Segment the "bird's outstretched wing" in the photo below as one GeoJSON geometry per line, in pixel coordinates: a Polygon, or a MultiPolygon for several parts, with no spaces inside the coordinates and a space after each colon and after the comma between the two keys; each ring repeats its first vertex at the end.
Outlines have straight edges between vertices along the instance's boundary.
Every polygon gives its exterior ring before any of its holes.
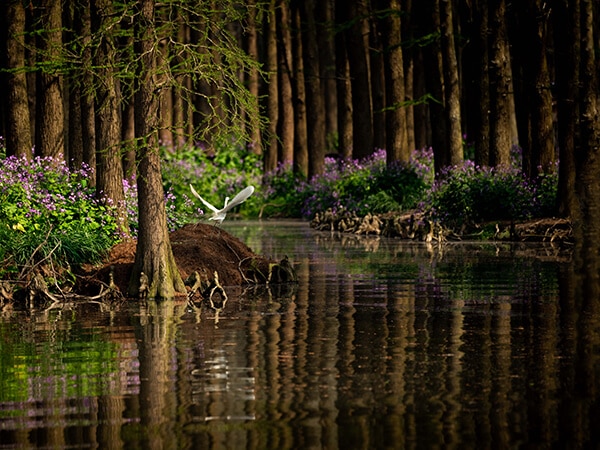
{"type": "Polygon", "coordinates": [[[226,212],[238,205],[242,203],[252,195],[255,189],[251,184],[241,191],[228,203],[226,205],[221,211],[226,212]]]}
{"type": "Polygon", "coordinates": [[[197,197],[206,207],[215,213],[219,212],[219,210],[200,196],[191,184],[190,185],[191,191],[193,195],[197,197]]]}

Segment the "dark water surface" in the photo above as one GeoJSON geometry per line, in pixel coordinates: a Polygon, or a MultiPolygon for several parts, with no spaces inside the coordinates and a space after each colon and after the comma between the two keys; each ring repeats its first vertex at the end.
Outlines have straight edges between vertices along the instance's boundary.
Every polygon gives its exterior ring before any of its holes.
{"type": "Polygon", "coordinates": [[[181,302],[149,303],[144,307],[132,302],[110,310],[96,305],[28,314],[5,311],[0,318],[0,449],[34,447],[56,448],[261,449],[598,448],[600,441],[600,327],[598,287],[588,285],[552,247],[456,243],[440,247],[400,241],[316,232],[301,222],[229,222],[223,226],[259,253],[280,259],[286,254],[295,265],[300,279],[299,285],[227,289],[230,298],[221,312],[207,307],[193,313],[181,302]]]}

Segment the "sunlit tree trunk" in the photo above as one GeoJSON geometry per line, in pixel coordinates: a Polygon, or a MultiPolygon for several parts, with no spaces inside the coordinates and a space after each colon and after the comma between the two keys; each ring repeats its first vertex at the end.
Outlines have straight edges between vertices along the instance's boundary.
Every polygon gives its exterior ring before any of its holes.
{"type": "Polygon", "coordinates": [[[42,32],[38,36],[38,52],[39,62],[45,67],[38,72],[36,93],[37,99],[36,103],[37,111],[35,140],[36,144],[36,154],[43,156],[47,156],[64,160],[65,152],[64,108],[63,104],[62,81],[58,67],[60,63],[62,43],[62,3],[54,0],[42,0],[36,10],[40,16],[40,24],[42,32]]]}
{"type": "Polygon", "coordinates": [[[575,161],[577,120],[578,114],[579,82],[580,26],[580,5],[579,1],[572,2],[568,0],[554,0],[553,5],[553,22],[555,35],[563,36],[563,39],[555,39],[557,110],[557,127],[560,165],[559,170],[558,202],[559,214],[563,217],[572,217],[578,206],[575,188],[575,178],[576,174],[575,161]]]}
{"type": "Polygon", "coordinates": [[[399,0],[387,0],[383,5],[388,12],[383,30],[386,89],[385,122],[387,128],[386,143],[387,159],[388,163],[396,161],[408,161],[410,154],[407,138],[407,129],[406,110],[404,106],[405,96],[405,86],[403,52],[401,45],[401,13],[399,0]]]}
{"type": "Polygon", "coordinates": [[[278,6],[277,10],[278,18],[278,40],[280,43],[279,66],[278,70],[279,78],[280,109],[279,126],[279,133],[281,149],[281,161],[285,164],[292,164],[294,159],[294,110],[292,80],[293,75],[292,66],[292,46],[290,13],[288,0],[278,0],[278,6]]]}
{"type": "Polygon", "coordinates": [[[24,43],[25,21],[25,11],[22,1],[10,1],[6,8],[1,8],[6,14],[7,31],[6,52],[8,69],[12,71],[7,74],[7,92],[8,96],[7,109],[7,124],[6,145],[7,153],[21,157],[32,158],[32,139],[30,125],[30,114],[28,101],[27,82],[24,70],[25,66],[25,47],[24,43]]]}
{"type": "MultiPolygon", "coordinates": [[[[247,42],[247,52],[255,60],[259,61],[258,50],[258,33],[256,21],[257,9],[256,0],[249,0],[247,3],[248,10],[246,44],[247,42]]],[[[260,127],[258,121],[253,121],[249,124],[250,128],[249,132],[250,140],[250,144],[253,152],[257,154],[262,154],[262,139],[260,127]]],[[[248,89],[252,96],[256,109],[258,109],[259,97],[259,75],[257,66],[249,69],[248,78],[248,89]]]]}
{"type": "Polygon", "coordinates": [[[490,94],[489,71],[489,51],[488,38],[489,34],[488,23],[488,13],[487,0],[477,2],[479,3],[474,12],[475,20],[474,56],[477,70],[474,74],[475,79],[474,88],[474,95],[473,126],[475,145],[475,162],[481,166],[488,166],[490,161],[490,94]]]}
{"type": "MultiPolygon", "coordinates": [[[[405,87],[404,97],[407,104],[405,108],[406,132],[407,132],[406,143],[409,155],[417,148],[415,133],[416,126],[415,119],[415,107],[411,103],[415,100],[414,87],[415,52],[411,45],[406,48],[402,48],[403,67],[405,87]]],[[[405,13],[404,17],[401,21],[401,38],[403,42],[412,42],[414,38],[412,26],[412,0],[408,0],[403,2],[400,6],[405,13]]]]}
{"type": "Polygon", "coordinates": [[[176,292],[186,292],[175,261],[168,233],[164,195],[161,173],[161,164],[158,146],[158,129],[159,125],[156,77],[157,68],[156,64],[157,52],[154,39],[154,0],[142,0],[138,3],[135,27],[136,32],[135,49],[139,64],[136,78],[137,82],[135,94],[135,115],[136,137],[138,141],[138,169],[137,176],[139,229],[135,260],[128,291],[130,296],[137,296],[142,272],[149,277],[149,298],[166,299],[173,298],[176,292]]]}
{"type": "Polygon", "coordinates": [[[93,0],[92,13],[92,22],[94,31],[103,33],[95,55],[95,63],[97,80],[95,109],[96,113],[97,191],[99,197],[111,199],[117,210],[117,219],[123,233],[128,234],[128,228],[123,185],[123,168],[121,160],[121,124],[120,95],[118,83],[116,76],[117,59],[114,41],[114,37],[107,30],[113,18],[112,2],[108,0],[93,0]]]}
{"type": "Polygon", "coordinates": [[[441,41],[444,79],[445,113],[448,125],[447,132],[448,158],[447,163],[452,166],[461,165],[463,160],[463,150],[461,126],[460,93],[458,70],[458,65],[454,40],[453,13],[452,0],[441,0],[440,6],[441,20],[441,41]]]}
{"type": "Polygon", "coordinates": [[[490,102],[491,106],[490,121],[490,165],[495,166],[504,166],[510,164],[511,134],[511,126],[510,122],[511,112],[511,101],[509,97],[512,91],[510,56],[505,18],[506,14],[506,0],[491,0],[489,9],[491,38],[490,53],[490,102]]]}
{"type": "Polygon", "coordinates": [[[268,13],[265,24],[266,30],[266,42],[268,81],[267,109],[268,121],[267,134],[265,138],[265,153],[264,166],[266,172],[270,172],[276,168],[278,160],[278,140],[277,131],[279,115],[278,80],[277,24],[276,17],[276,0],[270,0],[268,13]]]}
{"type": "Polygon", "coordinates": [[[337,114],[337,93],[335,77],[335,46],[333,33],[334,9],[335,0],[316,1],[317,37],[319,52],[319,67],[323,94],[325,113],[325,125],[326,147],[327,152],[335,150],[333,143],[338,131],[337,114]]]}
{"type": "Polygon", "coordinates": [[[300,10],[304,26],[302,38],[305,73],[307,125],[307,138],[309,157],[308,174],[309,178],[324,172],[324,159],[326,151],[325,126],[325,115],[323,93],[321,87],[319,64],[319,51],[317,39],[315,17],[315,0],[304,0],[300,10]]]}
{"type": "Polygon", "coordinates": [[[336,7],[340,7],[345,14],[343,15],[344,23],[347,27],[345,32],[351,81],[353,124],[353,158],[363,158],[372,154],[373,150],[373,119],[367,48],[365,38],[368,34],[368,27],[365,31],[365,19],[367,15],[367,8],[365,0],[345,0],[336,2],[336,7]]]}

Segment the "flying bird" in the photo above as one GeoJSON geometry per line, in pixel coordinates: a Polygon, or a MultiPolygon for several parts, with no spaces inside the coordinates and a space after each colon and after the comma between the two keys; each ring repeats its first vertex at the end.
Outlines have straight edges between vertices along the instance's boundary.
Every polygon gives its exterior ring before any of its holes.
{"type": "Polygon", "coordinates": [[[229,197],[225,198],[224,206],[222,209],[218,209],[200,196],[190,183],[191,192],[195,196],[209,209],[213,212],[213,213],[209,220],[213,220],[217,223],[221,224],[230,210],[236,206],[242,203],[246,200],[254,193],[254,186],[248,186],[240,192],[229,202],[229,197]]]}

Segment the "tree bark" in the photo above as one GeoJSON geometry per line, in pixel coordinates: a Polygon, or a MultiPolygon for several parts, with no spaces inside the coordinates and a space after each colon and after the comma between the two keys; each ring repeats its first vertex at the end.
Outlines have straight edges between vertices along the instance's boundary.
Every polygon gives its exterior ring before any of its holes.
{"type": "Polygon", "coordinates": [[[404,105],[405,97],[405,85],[403,51],[401,45],[401,13],[399,0],[388,0],[383,5],[388,12],[385,22],[383,37],[385,53],[384,53],[386,88],[386,103],[385,122],[387,130],[386,139],[387,162],[402,161],[408,161],[410,157],[410,152],[407,141],[407,129],[406,110],[404,105]]]}
{"type": "Polygon", "coordinates": [[[304,27],[302,37],[305,73],[307,117],[307,139],[309,155],[309,165],[308,178],[324,173],[324,159],[326,151],[325,142],[325,109],[320,77],[319,62],[319,52],[316,31],[315,14],[315,0],[304,0],[301,10],[304,27]]]}
{"type": "Polygon", "coordinates": [[[65,131],[62,86],[62,78],[59,74],[58,67],[62,44],[62,3],[54,0],[42,0],[39,7],[42,31],[38,38],[38,55],[41,61],[46,67],[38,72],[36,94],[37,98],[36,107],[36,151],[39,156],[64,159],[65,153],[65,131]]]}
{"type": "MultiPolygon", "coordinates": [[[[337,114],[338,120],[338,148],[341,155],[344,159],[348,159],[352,157],[353,151],[353,124],[352,120],[353,114],[350,75],[347,51],[346,34],[338,31],[335,36],[336,58],[336,85],[338,110],[337,114]]],[[[341,8],[341,0],[336,3],[335,14],[336,27],[340,27],[343,22],[343,16],[340,10],[341,8]]]]}
{"type": "Polygon", "coordinates": [[[512,84],[510,58],[505,18],[506,14],[506,0],[491,0],[489,9],[491,30],[490,63],[490,101],[491,105],[490,124],[491,137],[490,142],[490,165],[495,166],[506,166],[510,165],[511,131],[510,116],[511,102],[509,97],[512,91],[512,84]]]}
{"type": "Polygon", "coordinates": [[[580,6],[579,1],[572,2],[568,0],[554,0],[553,5],[553,22],[555,35],[564,37],[561,39],[555,39],[556,70],[557,114],[557,127],[560,165],[559,167],[558,204],[559,213],[561,217],[572,218],[578,206],[575,188],[575,179],[576,175],[575,160],[578,109],[579,87],[579,59],[581,38],[580,33],[580,6]]]}
{"type": "Polygon", "coordinates": [[[111,0],[93,0],[92,15],[93,31],[102,30],[102,38],[96,50],[95,61],[97,81],[96,98],[96,129],[97,193],[100,198],[110,198],[117,209],[117,217],[122,233],[129,235],[123,185],[124,174],[121,159],[121,128],[120,93],[115,71],[117,59],[113,36],[104,30],[110,29],[109,25],[113,12],[111,0]]]}
{"type": "Polygon", "coordinates": [[[277,131],[279,115],[278,80],[278,62],[277,39],[276,0],[270,0],[268,13],[265,25],[267,29],[266,47],[267,55],[268,87],[267,105],[268,125],[265,140],[265,153],[264,163],[266,172],[272,171],[277,167],[278,157],[278,148],[279,144],[278,140],[277,131]]]}
{"type": "MultiPolygon", "coordinates": [[[[247,24],[247,51],[249,56],[258,61],[259,60],[258,49],[258,32],[256,22],[257,9],[256,0],[251,0],[247,2],[248,11],[247,24]]],[[[251,149],[256,154],[262,154],[262,139],[260,127],[258,121],[252,121],[249,125],[250,129],[249,132],[251,149]]],[[[249,69],[248,78],[248,88],[257,109],[258,111],[259,95],[259,77],[258,68],[254,67],[249,69]]]]}
{"type": "Polygon", "coordinates": [[[599,85],[597,61],[595,54],[593,0],[581,0],[581,112],[580,116],[581,138],[581,149],[578,154],[577,163],[576,190],[580,206],[580,211],[575,218],[576,256],[582,269],[589,273],[594,274],[594,278],[597,283],[599,277],[600,237],[600,191],[598,187],[598,174],[600,174],[600,116],[598,96],[598,89],[599,85]]]}
{"type": "Polygon", "coordinates": [[[365,30],[365,19],[367,15],[365,0],[338,0],[337,6],[343,13],[343,23],[347,28],[345,32],[351,81],[353,125],[353,157],[359,159],[371,155],[373,151],[373,119],[367,48],[364,37],[368,35],[368,28],[365,30]]]}
{"type": "Polygon", "coordinates": [[[292,13],[293,27],[295,31],[293,35],[293,60],[294,82],[293,84],[295,136],[294,141],[294,172],[304,177],[308,177],[309,167],[308,138],[306,112],[306,94],[304,68],[302,37],[302,23],[300,9],[302,6],[300,2],[293,1],[291,4],[292,8],[292,13]]]}
{"type": "Polygon", "coordinates": [[[148,276],[149,286],[148,297],[160,299],[172,299],[176,292],[185,292],[185,288],[176,264],[169,239],[166,217],[164,194],[161,175],[161,164],[158,146],[158,102],[156,80],[156,44],[153,39],[154,27],[154,0],[140,0],[135,24],[136,34],[135,48],[139,63],[135,96],[135,114],[136,136],[138,140],[138,173],[137,177],[138,191],[139,229],[135,260],[128,291],[130,296],[138,296],[141,272],[148,276]]]}
{"type": "Polygon", "coordinates": [[[463,150],[461,124],[460,99],[460,91],[458,71],[458,65],[454,40],[453,13],[453,8],[451,0],[441,0],[440,10],[441,16],[441,40],[444,80],[445,108],[445,113],[448,125],[447,132],[448,158],[447,163],[452,166],[456,166],[462,164],[463,160],[463,150]]]}
{"type": "Polygon", "coordinates": [[[384,51],[382,39],[383,30],[381,21],[372,19],[368,21],[369,27],[369,66],[373,115],[373,149],[384,149],[386,146],[386,115],[384,111],[386,104],[386,85],[385,72],[384,51]]]}
{"type": "Polygon", "coordinates": [[[281,162],[285,164],[292,164],[294,159],[294,112],[293,93],[292,46],[290,14],[289,5],[286,0],[278,0],[278,6],[277,10],[279,27],[278,26],[279,56],[279,66],[278,70],[279,78],[280,107],[279,126],[279,132],[281,151],[281,162]]]}
{"type": "Polygon", "coordinates": [[[7,76],[7,89],[8,93],[6,147],[8,154],[13,154],[19,157],[32,158],[32,139],[30,125],[30,114],[28,101],[27,80],[25,73],[25,46],[23,41],[25,29],[25,10],[20,0],[10,2],[6,8],[7,38],[6,44],[7,58],[7,67],[10,71],[7,76]]]}

